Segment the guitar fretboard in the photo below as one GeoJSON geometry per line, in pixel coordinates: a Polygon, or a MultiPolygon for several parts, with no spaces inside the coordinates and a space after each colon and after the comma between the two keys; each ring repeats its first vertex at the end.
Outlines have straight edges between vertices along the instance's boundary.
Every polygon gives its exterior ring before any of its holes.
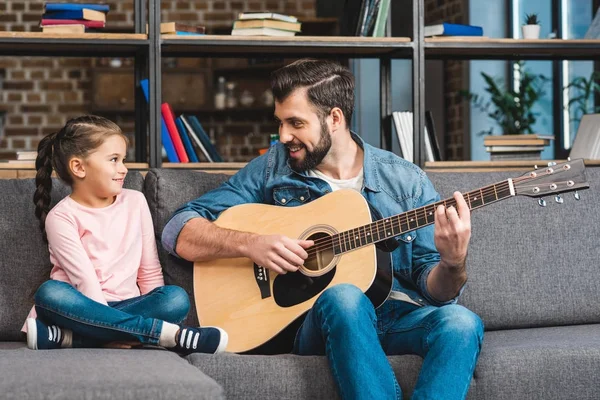
{"type": "MultiPolygon", "coordinates": [[[[434,223],[435,219],[435,211],[439,205],[456,207],[456,202],[453,197],[444,200],[376,221],[372,223],[337,234],[332,236],[332,244],[334,252],[337,255],[371,244],[379,242],[434,223]]],[[[463,194],[470,211],[512,196],[510,179],[491,185],[463,194]]]]}

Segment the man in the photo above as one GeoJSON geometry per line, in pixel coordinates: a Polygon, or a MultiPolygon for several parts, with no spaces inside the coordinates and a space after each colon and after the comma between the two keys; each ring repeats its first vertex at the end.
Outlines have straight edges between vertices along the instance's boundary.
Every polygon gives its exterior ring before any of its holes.
{"type": "MultiPolygon", "coordinates": [[[[247,257],[259,265],[280,273],[297,270],[307,257],[307,250],[314,242],[276,235],[261,235],[218,228],[213,222],[225,208],[244,203],[262,203],[293,207],[341,188],[355,188],[384,218],[440,200],[426,175],[418,167],[391,153],[368,145],[348,129],[354,106],[354,78],[347,69],[332,62],[320,60],[299,60],[274,72],[272,76],[272,89],[275,100],[275,116],[279,123],[280,144],[273,146],[266,155],[256,158],[219,188],[180,208],[165,227],[162,238],[164,247],[173,254],[191,261],[219,258],[247,257]]],[[[470,211],[461,194],[455,192],[457,208],[438,206],[433,225],[402,235],[397,239],[398,247],[392,252],[394,276],[393,296],[376,310],[363,292],[351,284],[336,285],[323,292],[307,315],[294,343],[294,352],[303,355],[327,355],[332,374],[343,399],[379,399],[402,398],[402,393],[386,355],[417,354],[424,358],[413,399],[461,399],[466,396],[483,338],[483,324],[477,315],[454,303],[467,279],[465,262],[470,234],[470,211]]]]}

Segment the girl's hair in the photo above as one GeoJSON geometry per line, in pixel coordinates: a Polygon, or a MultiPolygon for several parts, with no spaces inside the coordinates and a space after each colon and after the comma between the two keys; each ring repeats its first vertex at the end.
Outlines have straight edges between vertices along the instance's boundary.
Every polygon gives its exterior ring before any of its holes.
{"type": "Polygon", "coordinates": [[[94,150],[101,146],[105,139],[113,135],[119,135],[127,141],[120,128],[114,122],[102,117],[91,115],[85,115],[69,120],[62,129],[43,138],[39,143],[35,165],[37,171],[36,178],[36,190],[33,197],[33,201],[35,205],[35,214],[39,221],[44,241],[47,241],[45,229],[45,219],[50,209],[52,184],[51,174],[54,169],[60,179],[71,187],[74,181],[69,169],[69,162],[72,157],[78,157],[85,158],[94,150]]]}

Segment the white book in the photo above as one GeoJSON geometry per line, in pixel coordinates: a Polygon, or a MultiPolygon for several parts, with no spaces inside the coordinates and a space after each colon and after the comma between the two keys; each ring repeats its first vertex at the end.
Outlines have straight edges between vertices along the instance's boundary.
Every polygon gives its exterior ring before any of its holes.
{"type": "Polygon", "coordinates": [[[259,28],[240,28],[242,29],[237,28],[232,30],[231,35],[236,36],[295,36],[296,32],[272,28],[264,27],[259,28]]]}
{"type": "Polygon", "coordinates": [[[247,12],[245,13],[240,13],[238,16],[238,20],[259,19],[271,19],[284,21],[291,22],[296,22],[298,21],[297,17],[285,15],[277,13],[267,12],[247,12]]]}
{"type": "MultiPolygon", "coordinates": [[[[393,112],[392,115],[394,121],[403,158],[410,162],[414,162],[413,151],[414,153],[414,140],[413,117],[413,113],[410,111],[403,111],[401,112],[393,112]]],[[[425,151],[425,161],[435,161],[434,159],[433,150],[427,127],[424,127],[425,151]]]]}
{"type": "Polygon", "coordinates": [[[569,155],[571,158],[600,159],[600,114],[584,114],[581,120],[569,155]]]}

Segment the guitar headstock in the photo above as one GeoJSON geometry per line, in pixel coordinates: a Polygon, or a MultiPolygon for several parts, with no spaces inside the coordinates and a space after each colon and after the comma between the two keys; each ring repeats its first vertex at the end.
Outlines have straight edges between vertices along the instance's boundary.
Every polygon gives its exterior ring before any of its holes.
{"type": "MultiPolygon", "coordinates": [[[[577,159],[561,163],[551,163],[546,167],[529,172],[520,177],[513,180],[513,183],[516,195],[522,195],[532,197],[541,197],[545,195],[557,195],[561,193],[575,191],[589,188],[589,184],[586,180],[585,173],[585,167],[583,159],[577,159]]],[[[561,197],[557,197],[557,202],[563,202],[558,200],[561,197]]],[[[576,193],[576,199],[578,199],[578,193],[576,193]]]]}

